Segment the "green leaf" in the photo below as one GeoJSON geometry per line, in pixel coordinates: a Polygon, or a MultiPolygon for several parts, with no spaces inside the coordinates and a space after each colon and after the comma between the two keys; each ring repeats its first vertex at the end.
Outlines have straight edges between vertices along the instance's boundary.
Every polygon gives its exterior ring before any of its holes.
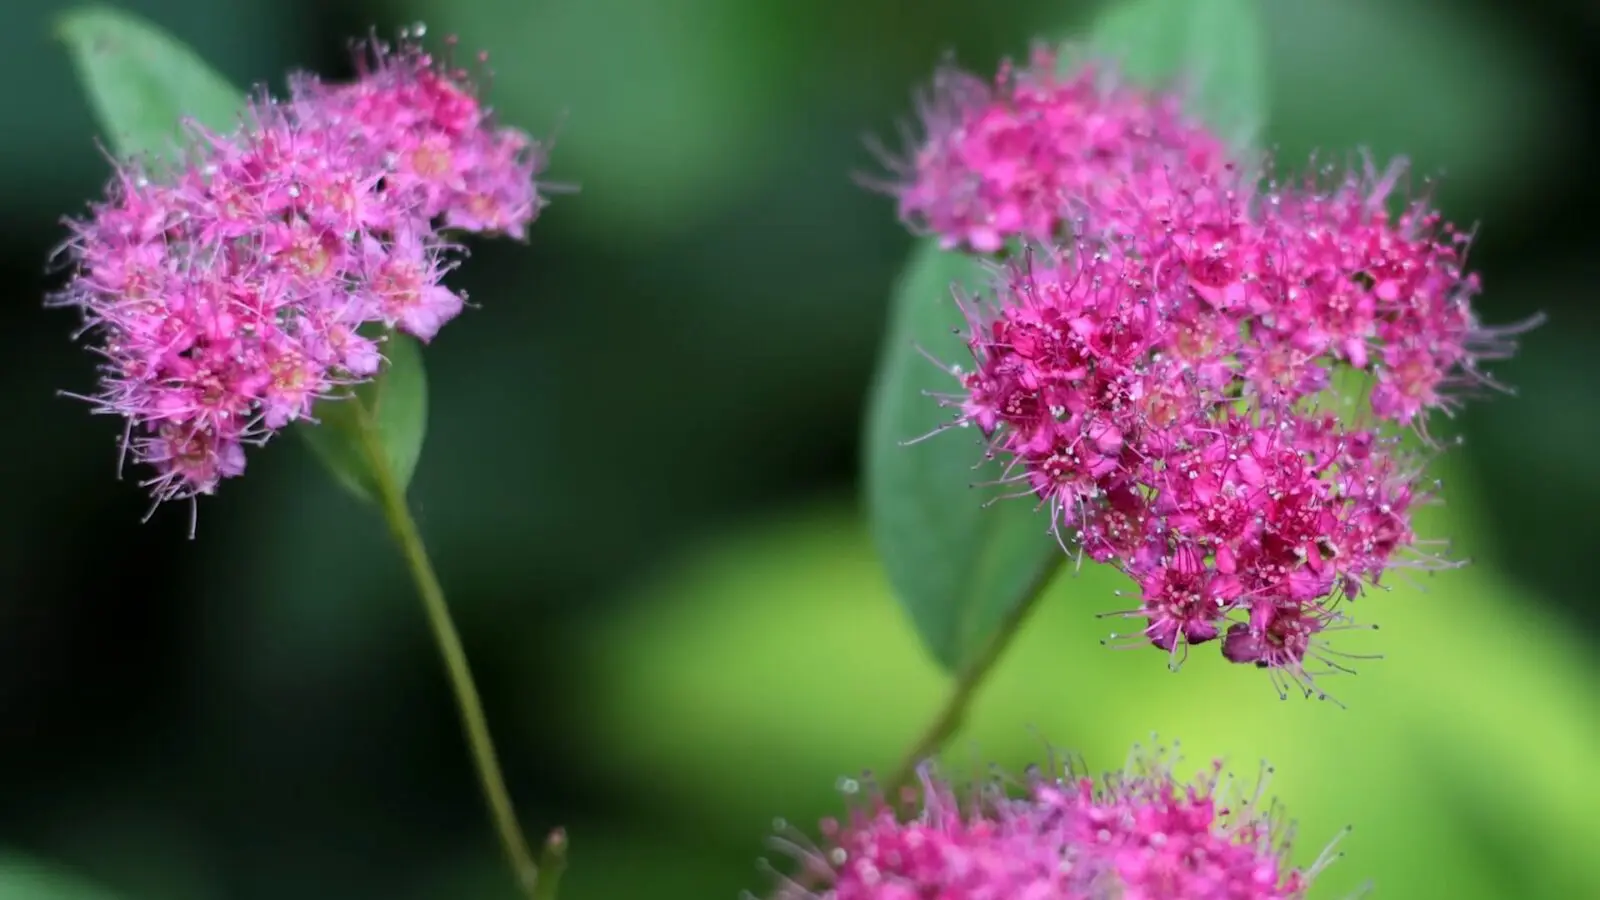
{"type": "Polygon", "coordinates": [[[1252,146],[1260,136],[1268,115],[1267,43],[1259,0],[1126,0],[1110,6],[1092,26],[1090,42],[1095,52],[1117,58],[1131,78],[1153,86],[1179,79],[1190,89],[1202,119],[1240,150],[1252,146]]]}
{"type": "Polygon", "coordinates": [[[0,896],[9,900],[110,900],[114,895],[103,888],[60,867],[10,852],[0,851],[0,896]]]}
{"type": "Polygon", "coordinates": [[[57,22],[57,35],[65,42],[109,147],[119,156],[145,155],[154,159],[172,159],[182,140],[181,121],[188,117],[215,131],[232,132],[246,103],[246,95],[206,64],[194,51],[170,35],[137,16],[106,7],[89,7],[62,15],[57,22]]]}
{"type": "Polygon", "coordinates": [[[953,429],[906,447],[903,442],[927,434],[954,417],[927,392],[955,392],[959,387],[952,375],[929,360],[919,349],[946,364],[970,363],[970,353],[957,332],[966,324],[952,294],[953,283],[973,292],[987,286],[988,276],[980,262],[963,254],[942,251],[930,240],[916,251],[894,297],[888,339],[870,400],[866,453],[867,504],[872,530],[890,582],[926,647],[942,666],[956,671],[980,651],[1003,620],[1038,588],[1037,580],[1065,555],[1049,532],[1049,518],[1027,497],[984,504],[1017,486],[973,486],[1002,477],[999,460],[980,464],[986,445],[977,430],[953,429]]]}
{"type": "Polygon", "coordinates": [[[364,448],[361,430],[366,420],[374,424],[393,476],[402,492],[409,485],[419,459],[426,430],[427,408],[427,385],[420,348],[414,337],[392,332],[383,346],[388,361],[379,376],[354,388],[352,396],[326,399],[315,405],[311,419],[295,425],[340,484],[361,499],[377,502],[376,478],[364,448]]]}

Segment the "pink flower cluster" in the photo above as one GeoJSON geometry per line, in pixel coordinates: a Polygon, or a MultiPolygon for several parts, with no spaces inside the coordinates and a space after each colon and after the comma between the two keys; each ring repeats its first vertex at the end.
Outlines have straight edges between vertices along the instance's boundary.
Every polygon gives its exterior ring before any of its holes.
{"type": "Polygon", "coordinates": [[[1033,773],[1019,798],[998,778],[973,790],[970,802],[962,803],[952,787],[925,768],[920,773],[920,790],[907,791],[902,809],[874,793],[844,821],[824,820],[819,848],[799,837],[781,836],[778,845],[798,858],[802,869],[780,894],[787,900],[1097,900],[1114,897],[1147,900],[1285,900],[1304,897],[1315,876],[1335,858],[1329,847],[1309,869],[1293,869],[1287,861],[1293,831],[1277,809],[1260,807],[1265,781],[1249,795],[1234,797],[1219,762],[1191,781],[1180,781],[1172,771],[1176,757],[1167,750],[1136,751],[1126,770],[1096,782],[1070,768],[1061,773],[1033,773]]]}
{"type": "Polygon", "coordinates": [[[1205,131],[1181,118],[1174,99],[1105,84],[1097,71],[1057,79],[1054,56],[1040,50],[1029,73],[1004,71],[996,89],[978,90],[966,77],[950,75],[926,139],[897,190],[910,223],[936,231],[946,246],[989,252],[1019,237],[1035,246],[999,265],[991,297],[962,299],[975,368],[954,367],[963,391],[941,399],[959,411],[954,423],[980,429],[1022,496],[1036,497],[1093,560],[1117,564],[1137,582],[1143,602],[1125,615],[1145,620],[1142,637],[1180,661],[1187,646],[1219,639],[1225,658],[1269,669],[1281,693],[1286,680],[1319,697],[1308,663],[1346,672],[1319,635],[1345,621],[1337,607],[1401,561],[1439,562],[1414,551],[1410,512],[1426,494],[1416,483],[1421,463],[1401,452],[1401,425],[1425,433],[1426,414],[1456,407],[1462,389],[1491,384],[1478,363],[1510,353],[1512,329],[1485,329],[1470,309],[1480,282],[1463,268],[1467,240],[1420,201],[1394,216],[1386,210],[1403,167],[1320,170],[1302,183],[1259,188],[1205,131]]]}
{"type": "Polygon", "coordinates": [[[252,101],[237,132],[221,136],[187,123],[192,140],[183,165],[159,173],[136,162],[120,163],[105,201],[75,223],[66,249],[76,270],[55,304],[81,308],[104,363],[96,410],[128,419],[123,451],[156,471],[147,482],[158,502],[212,493],[220,481],[244,471],[244,446],[261,443],[289,423],[307,417],[316,401],[375,375],[382,365],[382,328],[396,329],[426,341],[463,309],[464,298],[441,282],[455,264],[444,228],[522,238],[543,204],[534,182],[544,154],[525,133],[496,125],[465,72],[436,60],[409,38],[395,48],[373,41],[358,81],[331,85],[304,74],[292,79],[289,101],[252,101]]]}
{"type": "Polygon", "coordinates": [[[1069,77],[1059,75],[1057,53],[1042,45],[1034,49],[1030,65],[1019,69],[1005,62],[992,85],[954,68],[939,72],[932,92],[920,103],[927,137],[907,164],[883,155],[902,178],[895,186],[901,216],[915,227],[936,234],[946,249],[965,246],[981,252],[994,252],[1013,236],[1048,242],[1060,233],[1065,212],[1062,197],[1099,198],[1116,194],[1127,180],[1145,177],[1167,165],[1210,170],[1226,155],[1223,143],[1185,114],[1175,97],[1152,97],[1126,86],[1101,70],[1087,66],[1069,77]]]}

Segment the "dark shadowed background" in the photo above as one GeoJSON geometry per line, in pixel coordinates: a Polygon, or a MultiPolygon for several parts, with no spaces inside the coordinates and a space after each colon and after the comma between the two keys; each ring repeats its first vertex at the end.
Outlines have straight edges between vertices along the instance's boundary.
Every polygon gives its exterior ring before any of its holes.
{"type": "MultiPolygon", "coordinates": [[[[416,22],[492,53],[491,100],[507,121],[557,139],[550,178],[583,186],[547,209],[526,246],[482,242],[454,279],[478,303],[427,350],[433,414],[412,496],[477,669],[514,792],[529,829],[572,828],[571,900],[725,898],[766,883],[754,865],[773,815],[805,825],[836,806],[834,777],[890,763],[936,705],[942,683],[888,597],[854,505],[859,420],[891,285],[910,243],[886,199],[856,188],[850,174],[873,168],[862,135],[890,132],[945,51],[983,71],[1036,35],[1065,35],[1092,10],[1063,0],[978,4],[953,0],[129,0],[243,85],[301,68],[348,75],[347,38],[416,22]]],[[[1380,661],[1332,688],[1351,708],[1275,699],[1262,677],[1201,660],[1173,677],[1156,651],[1101,649],[1119,579],[1099,571],[1065,584],[986,694],[956,758],[1025,761],[1048,739],[1108,766],[1152,728],[1183,739],[1196,759],[1224,752],[1249,776],[1261,755],[1278,765],[1277,790],[1302,822],[1302,863],[1346,822],[1356,827],[1321,896],[1336,897],[1370,875],[1383,897],[1600,897],[1591,848],[1600,831],[1600,715],[1594,510],[1600,506],[1600,215],[1597,6],[1585,1],[1274,0],[1269,13],[1275,97],[1269,139],[1289,159],[1361,146],[1412,156],[1451,218],[1481,225],[1473,257],[1485,280],[1482,315],[1493,323],[1548,313],[1518,359],[1496,370],[1520,392],[1474,406],[1455,424],[1468,441],[1444,463],[1450,505],[1425,523],[1475,565],[1373,601],[1380,661]]],[[[12,428],[0,452],[0,900],[62,897],[59,878],[83,878],[129,900],[509,898],[436,655],[402,566],[374,514],[337,490],[293,437],[250,456],[250,472],[202,503],[197,541],[177,506],[141,525],[147,499],[134,482],[114,480],[119,425],[54,392],[91,388],[92,358],[69,341],[73,315],[41,309],[47,256],[107,174],[86,105],[50,29],[56,0],[9,0],[0,18],[0,381],[12,428]]]]}

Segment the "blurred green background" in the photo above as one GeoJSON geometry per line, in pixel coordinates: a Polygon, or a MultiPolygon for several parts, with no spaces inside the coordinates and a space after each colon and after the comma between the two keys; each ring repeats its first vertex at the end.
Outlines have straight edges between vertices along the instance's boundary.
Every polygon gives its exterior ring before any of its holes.
{"type": "MultiPolygon", "coordinates": [[[[480,678],[515,797],[532,832],[565,822],[573,838],[570,900],[728,898],[768,883],[753,865],[774,815],[804,824],[838,808],[835,778],[889,765],[938,704],[943,684],[888,596],[854,501],[859,420],[891,282],[910,244],[887,200],[854,187],[851,173],[874,168],[861,136],[890,133],[945,50],[982,71],[1038,34],[1066,35],[1093,11],[1088,3],[878,0],[141,0],[125,4],[188,41],[237,83],[280,79],[288,67],[347,75],[346,37],[420,21],[493,54],[492,100],[509,122],[558,138],[551,178],[583,185],[547,210],[528,246],[482,243],[455,280],[480,304],[429,348],[433,425],[412,494],[480,678]]],[[[1592,572],[1600,482],[1596,352],[1600,184],[1589,162],[1600,131],[1600,70],[1590,61],[1600,17],[1591,1],[1272,0],[1268,6],[1275,98],[1269,137],[1286,159],[1361,146],[1412,155],[1455,220],[1482,225],[1473,258],[1485,276],[1484,318],[1504,323],[1543,309],[1552,318],[1499,373],[1522,392],[1477,405],[1454,424],[1468,444],[1445,461],[1449,501],[1423,524],[1476,562],[1363,604],[1382,630],[1339,646],[1387,656],[1327,686],[1352,708],[1277,699],[1262,677],[1201,655],[1173,676],[1157,651],[1101,649],[1120,579],[1100,570],[1063,581],[986,693],[950,764],[1040,759],[1046,740],[1110,767],[1151,731],[1182,740],[1193,763],[1223,753],[1248,777],[1264,756],[1278,767],[1274,788],[1301,823],[1301,863],[1348,823],[1356,827],[1317,896],[1338,898],[1369,877],[1382,897],[1600,897],[1592,846],[1600,836],[1600,605],[1592,572]]],[[[144,492],[113,480],[118,425],[53,392],[90,388],[92,358],[68,341],[72,316],[40,309],[47,256],[108,171],[63,52],[48,37],[56,0],[11,0],[0,14],[0,317],[0,390],[13,402],[0,545],[0,900],[61,897],[166,900],[510,898],[424,619],[376,517],[337,490],[293,439],[252,455],[249,474],[202,504],[198,541],[176,507],[143,526],[144,492]]]]}

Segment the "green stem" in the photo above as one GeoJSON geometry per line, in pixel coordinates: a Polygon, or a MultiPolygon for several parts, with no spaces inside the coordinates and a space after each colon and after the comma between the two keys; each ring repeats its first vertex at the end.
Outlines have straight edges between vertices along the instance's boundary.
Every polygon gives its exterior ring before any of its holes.
{"type": "MultiPolygon", "coordinates": [[[[951,691],[935,716],[887,779],[879,784],[885,798],[894,798],[913,778],[919,765],[937,752],[964,722],[978,689],[1019,633],[1066,556],[1053,554],[1037,570],[1027,586],[1022,600],[1012,608],[978,655],[968,662],[957,675],[951,691]]],[[[795,876],[791,882],[773,894],[772,900],[798,900],[805,897],[821,876],[816,869],[808,868],[795,876]]]]}
{"type": "Polygon", "coordinates": [[[394,475],[372,414],[358,397],[344,401],[355,406],[361,443],[375,482],[377,498],[386,521],[410,569],[449,676],[468,743],[495,828],[523,893],[533,900],[550,900],[554,895],[554,877],[546,893],[538,890],[538,870],[520,827],[507,790],[476,686],[439,582],[401,488],[394,475]]]}
{"type": "Polygon", "coordinates": [[[1053,554],[1038,569],[1026,587],[1022,600],[1012,608],[979,653],[958,672],[951,691],[941,708],[881,787],[886,796],[892,797],[913,779],[920,764],[937,753],[964,723],[978,689],[1017,636],[1065,558],[1065,554],[1053,554]]]}
{"type": "Polygon", "coordinates": [[[557,828],[549,834],[540,857],[539,866],[539,879],[535,895],[540,900],[555,900],[560,879],[566,867],[567,838],[564,829],[557,828]]]}

